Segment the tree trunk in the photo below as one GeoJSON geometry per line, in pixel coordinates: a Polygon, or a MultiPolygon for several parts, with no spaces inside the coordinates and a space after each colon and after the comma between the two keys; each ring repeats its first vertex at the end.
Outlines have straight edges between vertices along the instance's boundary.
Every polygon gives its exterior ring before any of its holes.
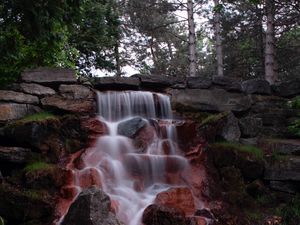
{"type": "Polygon", "coordinates": [[[193,7],[194,5],[193,0],[188,0],[187,3],[188,22],[189,34],[189,72],[189,76],[193,77],[196,76],[196,45],[195,26],[194,16],[193,7]]]}
{"type": "Polygon", "coordinates": [[[218,6],[220,5],[220,0],[214,0],[215,10],[214,14],[215,30],[215,45],[216,49],[217,67],[217,74],[218,76],[222,76],[224,75],[223,70],[224,72],[223,59],[222,43],[221,34],[221,24],[220,19],[221,15],[220,10],[218,6]]]}
{"type": "Polygon", "coordinates": [[[265,0],[265,8],[267,20],[266,38],[265,57],[265,78],[270,84],[274,84],[276,80],[275,67],[275,37],[274,26],[275,8],[275,4],[274,0],[265,0]]]}
{"type": "Polygon", "coordinates": [[[115,50],[114,48],[115,53],[116,67],[116,76],[120,77],[121,75],[121,69],[120,60],[119,45],[119,41],[117,41],[117,43],[115,45],[115,50]]]}

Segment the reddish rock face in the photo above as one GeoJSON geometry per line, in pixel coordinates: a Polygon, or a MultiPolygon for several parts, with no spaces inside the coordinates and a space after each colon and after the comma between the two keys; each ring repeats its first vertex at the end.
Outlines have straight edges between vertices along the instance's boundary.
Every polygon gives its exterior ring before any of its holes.
{"type": "Polygon", "coordinates": [[[87,188],[93,185],[96,185],[97,187],[101,187],[102,183],[101,182],[101,178],[98,171],[96,169],[92,168],[91,168],[79,172],[77,176],[78,176],[79,184],[80,187],[84,189],[85,188],[87,188]]]}
{"type": "Polygon", "coordinates": [[[108,128],[105,123],[100,121],[96,118],[90,118],[82,121],[81,125],[85,130],[86,128],[89,138],[90,142],[90,146],[92,146],[95,141],[99,136],[106,135],[108,134],[108,128]]]}
{"type": "Polygon", "coordinates": [[[188,188],[172,188],[168,190],[160,193],[156,196],[155,202],[156,204],[174,208],[183,212],[186,216],[189,215],[193,215],[196,209],[194,201],[194,198],[190,189],[188,188]]]}
{"type": "Polygon", "coordinates": [[[139,130],[137,134],[134,138],[133,143],[135,147],[140,151],[138,152],[145,152],[150,143],[152,142],[155,137],[155,128],[149,125],[146,126],[145,126],[140,130],[139,130]]]}

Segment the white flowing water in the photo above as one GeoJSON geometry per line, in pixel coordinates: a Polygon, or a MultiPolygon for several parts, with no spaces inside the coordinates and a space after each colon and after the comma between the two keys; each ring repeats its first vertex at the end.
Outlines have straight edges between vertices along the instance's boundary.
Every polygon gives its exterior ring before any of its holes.
{"type": "Polygon", "coordinates": [[[177,136],[175,127],[169,98],[167,95],[138,91],[129,91],[127,92],[98,92],[98,104],[99,120],[108,126],[108,134],[99,137],[94,147],[89,148],[81,157],[82,169],[75,170],[75,185],[82,188],[82,180],[92,172],[92,176],[95,184],[102,188],[111,198],[116,209],[117,217],[127,225],[140,225],[142,216],[144,209],[154,201],[157,194],[171,187],[183,185],[183,182],[170,182],[170,177],[178,176],[183,169],[187,167],[187,160],[179,154],[179,150],[176,143],[177,136]],[[146,122],[146,126],[151,127],[154,134],[150,142],[142,152],[136,148],[131,138],[118,134],[118,124],[137,116],[143,117],[146,122]],[[159,128],[152,126],[150,120],[153,122],[159,120],[159,128]],[[167,144],[168,151],[165,150],[167,144]]]}

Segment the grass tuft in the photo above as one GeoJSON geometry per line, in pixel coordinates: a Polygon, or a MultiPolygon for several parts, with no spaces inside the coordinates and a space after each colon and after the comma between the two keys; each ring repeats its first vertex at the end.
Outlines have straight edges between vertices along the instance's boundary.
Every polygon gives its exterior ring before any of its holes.
{"type": "Polygon", "coordinates": [[[24,170],[26,173],[35,171],[39,170],[43,170],[52,168],[52,165],[44,162],[34,162],[32,163],[27,165],[24,169],[24,170]]]}
{"type": "Polygon", "coordinates": [[[45,111],[41,112],[31,115],[26,116],[23,118],[17,121],[19,122],[23,122],[23,123],[27,122],[36,121],[41,121],[49,119],[56,119],[57,117],[53,114],[49,112],[45,111]]]}

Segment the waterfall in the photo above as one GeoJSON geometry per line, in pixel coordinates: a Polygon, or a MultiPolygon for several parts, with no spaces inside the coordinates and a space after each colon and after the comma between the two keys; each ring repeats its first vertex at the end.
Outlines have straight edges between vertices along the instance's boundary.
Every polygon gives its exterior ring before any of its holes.
{"type": "Polygon", "coordinates": [[[140,225],[143,212],[146,207],[153,203],[157,194],[172,187],[185,186],[179,175],[188,165],[187,160],[181,156],[176,142],[177,138],[176,129],[173,118],[169,96],[161,94],[141,91],[115,92],[97,92],[98,104],[98,120],[105,124],[108,129],[108,134],[99,137],[94,145],[86,150],[81,156],[81,167],[74,170],[74,184],[80,190],[86,188],[84,183],[87,177],[92,177],[92,184],[101,187],[111,198],[118,218],[127,225],[140,225]],[[143,136],[141,147],[137,145],[136,140],[138,135],[144,131],[147,137],[143,136]],[[122,126],[128,126],[133,130],[132,133],[124,134],[122,126]],[[176,181],[171,181],[170,177],[178,177],[176,181]],[[131,128],[131,124],[136,128],[131,128]]]}

